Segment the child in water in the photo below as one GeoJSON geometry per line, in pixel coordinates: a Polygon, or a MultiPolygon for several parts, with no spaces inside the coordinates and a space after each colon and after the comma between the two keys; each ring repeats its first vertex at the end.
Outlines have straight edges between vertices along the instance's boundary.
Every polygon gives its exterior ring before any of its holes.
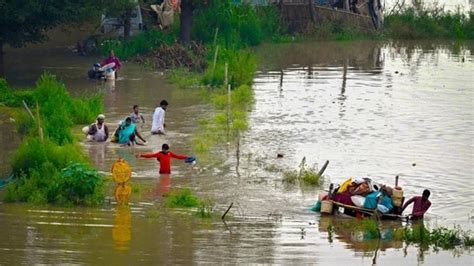
{"type": "Polygon", "coordinates": [[[171,158],[174,158],[182,160],[186,160],[186,162],[192,162],[196,159],[195,158],[190,156],[176,154],[170,151],[169,152],[169,148],[168,144],[163,144],[162,146],[162,150],[158,152],[154,153],[142,154],[138,154],[137,153],[136,158],[156,158],[160,163],[160,168],[159,173],[162,174],[170,174],[171,172],[171,158]]]}

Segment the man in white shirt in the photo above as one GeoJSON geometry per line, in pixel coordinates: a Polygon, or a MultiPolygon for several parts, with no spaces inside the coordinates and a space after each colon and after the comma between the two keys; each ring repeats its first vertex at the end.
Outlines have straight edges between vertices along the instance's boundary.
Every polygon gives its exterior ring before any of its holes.
{"type": "Polygon", "coordinates": [[[155,109],[152,120],[152,124],[151,133],[154,134],[165,134],[165,130],[164,130],[166,126],[165,121],[165,112],[169,103],[165,100],[160,101],[160,106],[155,109]]]}

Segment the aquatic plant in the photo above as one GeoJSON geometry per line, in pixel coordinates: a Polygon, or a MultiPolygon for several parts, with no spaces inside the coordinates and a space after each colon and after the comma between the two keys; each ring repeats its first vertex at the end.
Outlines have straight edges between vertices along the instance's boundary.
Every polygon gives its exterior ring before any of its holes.
{"type": "Polygon", "coordinates": [[[196,212],[195,213],[196,216],[200,218],[212,218],[213,216],[214,203],[212,201],[208,200],[201,200],[198,207],[196,212]]]}
{"type": "Polygon", "coordinates": [[[315,166],[309,167],[306,163],[306,159],[304,156],[302,160],[300,163],[299,168],[298,170],[294,170],[284,171],[283,174],[283,182],[288,183],[294,184],[298,182],[305,184],[314,185],[319,185],[321,181],[321,177],[318,170],[315,166]]]}
{"type": "Polygon", "coordinates": [[[170,208],[185,207],[197,207],[199,206],[201,202],[199,198],[192,193],[191,189],[187,188],[183,188],[185,189],[180,189],[174,190],[169,193],[167,199],[166,197],[165,205],[170,208]]]}

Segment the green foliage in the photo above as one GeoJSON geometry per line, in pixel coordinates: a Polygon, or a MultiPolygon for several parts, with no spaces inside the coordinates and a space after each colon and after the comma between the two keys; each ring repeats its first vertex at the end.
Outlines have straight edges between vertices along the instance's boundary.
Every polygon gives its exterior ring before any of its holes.
{"type": "Polygon", "coordinates": [[[172,27],[173,31],[169,32],[165,32],[155,29],[148,30],[135,35],[124,41],[122,40],[112,39],[103,41],[100,45],[100,51],[102,55],[107,55],[111,49],[113,50],[116,56],[124,60],[130,59],[136,56],[140,55],[144,55],[149,53],[158,48],[160,45],[165,44],[169,45],[176,42],[178,32],[176,27],[172,27]]]}
{"type": "Polygon", "coordinates": [[[80,205],[96,205],[102,202],[104,197],[103,188],[104,182],[101,175],[95,170],[83,164],[74,163],[70,164],[60,172],[52,162],[44,162],[40,167],[29,169],[28,175],[21,175],[20,179],[15,183],[7,187],[5,198],[6,202],[20,201],[36,204],[46,204],[46,203],[67,205],[71,204],[80,205]]]}
{"type": "MultiPolygon", "coordinates": [[[[88,97],[72,98],[66,89],[63,83],[59,81],[55,76],[48,74],[43,74],[37,82],[35,87],[31,90],[16,91],[8,90],[5,94],[6,100],[2,102],[8,106],[16,107],[20,106],[22,100],[28,102],[32,112],[36,115],[36,104],[39,103],[39,110],[41,126],[43,129],[44,135],[59,144],[71,143],[73,139],[71,129],[74,124],[83,124],[92,122],[98,114],[102,112],[103,108],[102,101],[104,96],[100,95],[95,95],[88,97]]],[[[25,112],[20,113],[17,117],[17,128],[21,133],[34,135],[38,135],[38,124],[25,112]]],[[[0,82],[0,89],[7,87],[0,82]]]]}
{"type": "Polygon", "coordinates": [[[385,17],[385,27],[384,31],[388,37],[396,39],[474,39],[474,24],[473,17],[474,13],[472,12],[467,16],[459,11],[459,10],[453,13],[437,9],[432,9],[422,6],[417,7],[411,7],[403,9],[401,12],[395,13],[385,17]]]}
{"type": "Polygon", "coordinates": [[[14,47],[21,47],[28,43],[33,43],[42,41],[46,39],[45,31],[62,23],[79,22],[91,17],[98,17],[101,11],[100,1],[85,0],[81,1],[64,0],[60,1],[29,0],[27,1],[2,1],[0,4],[0,39],[0,49],[4,44],[8,44],[14,47]]]}
{"type": "Polygon", "coordinates": [[[249,49],[237,49],[225,48],[219,47],[218,60],[214,69],[212,59],[215,49],[209,49],[209,68],[207,69],[203,78],[203,83],[212,86],[220,86],[224,84],[225,74],[225,63],[228,63],[228,80],[232,87],[234,88],[244,84],[248,85],[252,84],[254,74],[257,66],[256,57],[249,49]]]}
{"type": "Polygon", "coordinates": [[[222,0],[220,1],[211,1],[207,7],[198,9],[195,13],[192,33],[194,38],[205,43],[214,43],[216,28],[218,31],[217,42],[223,44],[228,47],[256,46],[266,39],[271,39],[279,35],[282,30],[280,26],[279,17],[274,7],[264,7],[257,9],[247,3],[236,4],[229,0],[222,0]]]}
{"type": "Polygon", "coordinates": [[[451,229],[444,227],[436,228],[430,231],[421,224],[416,224],[411,227],[407,227],[400,229],[396,229],[393,237],[397,240],[402,240],[408,243],[411,243],[423,245],[431,245],[436,248],[449,249],[462,245],[466,247],[469,247],[473,245],[473,239],[470,231],[466,231],[462,230],[458,225],[451,229]]]}
{"type": "MultiPolygon", "coordinates": [[[[40,204],[52,203],[66,205],[95,205],[102,202],[104,195],[103,186],[104,180],[97,172],[85,164],[87,160],[80,146],[75,143],[70,130],[75,123],[85,123],[93,121],[98,112],[102,111],[102,95],[74,99],[70,96],[63,84],[52,75],[44,74],[40,78],[31,92],[33,102],[39,104],[39,109],[33,108],[33,113],[39,112],[39,124],[37,115],[34,121],[26,112],[21,112],[16,116],[17,126],[20,132],[30,134],[22,142],[12,158],[12,171],[20,179],[8,187],[5,196],[6,201],[19,201],[40,204]],[[44,139],[40,139],[38,131],[40,125],[44,130],[44,139]]],[[[16,91],[11,91],[12,95],[19,97],[16,91]]]]}
{"type": "Polygon", "coordinates": [[[63,146],[57,145],[48,139],[41,141],[38,137],[34,138],[30,137],[23,140],[13,157],[12,162],[12,172],[17,175],[24,174],[29,175],[31,171],[40,169],[44,164],[49,163],[57,169],[61,169],[67,166],[71,161],[82,162],[86,162],[86,158],[82,151],[80,146],[76,144],[67,144],[63,146]]]}
{"type": "Polygon", "coordinates": [[[33,101],[33,92],[28,90],[19,90],[15,91],[10,88],[9,87],[5,79],[0,79],[0,104],[3,105],[11,107],[18,107],[22,106],[22,101],[24,100],[27,104],[31,104],[33,101]]]}
{"type": "Polygon", "coordinates": [[[166,206],[171,208],[184,207],[198,207],[201,203],[200,199],[192,193],[192,191],[188,188],[184,188],[186,189],[175,190],[169,193],[169,194],[166,200],[166,206]]]}
{"type": "Polygon", "coordinates": [[[195,214],[197,217],[202,218],[212,218],[213,214],[213,210],[214,206],[213,202],[209,200],[204,200],[200,201],[198,208],[195,214]]]}
{"type": "Polygon", "coordinates": [[[283,182],[294,184],[298,182],[305,184],[314,185],[319,185],[321,181],[321,177],[318,173],[318,169],[315,167],[308,167],[306,163],[306,158],[304,157],[301,162],[299,166],[299,170],[295,170],[285,171],[283,173],[283,182]]]}

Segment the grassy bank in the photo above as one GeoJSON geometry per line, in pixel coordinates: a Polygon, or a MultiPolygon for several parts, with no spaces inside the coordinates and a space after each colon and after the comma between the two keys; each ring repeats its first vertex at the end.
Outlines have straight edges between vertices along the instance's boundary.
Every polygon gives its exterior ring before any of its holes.
{"type": "Polygon", "coordinates": [[[90,97],[72,98],[67,91],[64,85],[54,75],[43,74],[37,82],[34,88],[27,90],[12,90],[4,80],[0,80],[0,89],[1,93],[0,104],[12,107],[21,107],[24,100],[31,110],[31,115],[19,108],[15,118],[18,131],[24,136],[23,140],[13,156],[11,165],[13,174],[18,179],[8,186],[4,200],[8,202],[26,202],[40,204],[51,203],[65,205],[94,205],[100,203],[104,196],[103,186],[104,182],[102,177],[90,165],[86,156],[72,134],[72,127],[77,123],[89,123],[95,120],[96,115],[102,111],[102,96],[96,95],[90,97]]]}
{"type": "Polygon", "coordinates": [[[436,10],[425,8],[417,8],[410,7],[399,12],[386,16],[383,34],[388,38],[393,39],[455,39],[459,40],[468,39],[474,39],[474,12],[471,12],[468,16],[458,11],[456,12],[446,12],[442,10],[436,10]]]}

